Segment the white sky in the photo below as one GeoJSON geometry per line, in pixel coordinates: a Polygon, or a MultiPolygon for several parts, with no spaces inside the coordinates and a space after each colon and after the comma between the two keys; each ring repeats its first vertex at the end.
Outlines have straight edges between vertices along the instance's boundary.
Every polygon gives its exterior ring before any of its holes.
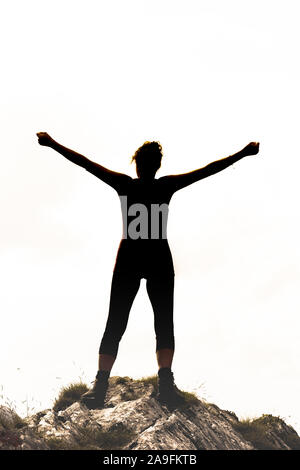
{"type": "MultiPolygon", "coordinates": [[[[170,0],[102,1],[12,1],[0,4],[1,77],[1,238],[0,255],[1,309],[0,382],[4,393],[24,414],[24,406],[49,407],[60,387],[81,377],[90,383],[96,372],[98,348],[107,316],[112,269],[121,233],[121,212],[116,192],[97,179],[36,142],[35,132],[47,131],[59,142],[110,168],[135,176],[130,157],[145,140],[160,139],[165,155],[159,175],[189,171],[236,152],[252,140],[261,142],[261,155],[240,161],[235,166],[175,194],[171,203],[168,232],[176,270],[175,315],[176,351],[173,368],[178,386],[187,389],[199,388],[198,395],[243,417],[271,413],[284,418],[300,432],[299,383],[299,184],[299,147],[298,136],[300,100],[299,29],[299,1],[170,0]]],[[[133,307],[112,375],[144,376],[156,373],[153,317],[143,284],[133,307]]]]}

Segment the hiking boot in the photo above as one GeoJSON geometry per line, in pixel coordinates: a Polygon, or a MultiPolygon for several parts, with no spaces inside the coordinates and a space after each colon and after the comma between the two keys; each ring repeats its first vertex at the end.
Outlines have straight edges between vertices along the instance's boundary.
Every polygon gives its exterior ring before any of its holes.
{"type": "Polygon", "coordinates": [[[103,407],[108,386],[108,380],[110,372],[108,371],[98,371],[92,389],[82,395],[79,401],[90,409],[101,408],[103,407]]]}
{"type": "Polygon", "coordinates": [[[174,407],[179,406],[185,403],[185,398],[183,394],[176,386],[174,382],[174,377],[172,372],[170,368],[161,368],[158,372],[158,393],[157,398],[160,403],[174,408],[174,407]]]}

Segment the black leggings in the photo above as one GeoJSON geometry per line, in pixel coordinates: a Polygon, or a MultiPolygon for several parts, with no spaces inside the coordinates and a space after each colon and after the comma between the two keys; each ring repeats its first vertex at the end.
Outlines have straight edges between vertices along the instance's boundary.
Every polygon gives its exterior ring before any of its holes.
{"type": "MultiPolygon", "coordinates": [[[[141,277],[131,273],[114,271],[112,282],[109,313],[105,330],[100,346],[99,354],[108,354],[116,357],[118,351],[119,343],[126,329],[131,306],[138,291],[141,277]]],[[[174,281],[174,275],[171,271],[168,275],[151,275],[147,277],[146,284],[147,292],[153,308],[154,314],[154,325],[156,337],[156,351],[165,348],[174,349],[173,303],[174,281]]]]}

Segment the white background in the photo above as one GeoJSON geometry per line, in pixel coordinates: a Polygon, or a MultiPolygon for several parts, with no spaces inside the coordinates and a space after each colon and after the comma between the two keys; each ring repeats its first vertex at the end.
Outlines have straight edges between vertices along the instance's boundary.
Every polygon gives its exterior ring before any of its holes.
{"type": "MultiPolygon", "coordinates": [[[[176,349],[173,368],[177,385],[186,390],[197,389],[199,396],[243,417],[255,417],[267,412],[282,417],[300,432],[299,381],[299,141],[299,13],[297,1],[184,0],[52,1],[9,1],[0,6],[1,76],[1,161],[0,184],[1,223],[0,280],[1,336],[0,353],[3,402],[10,400],[20,414],[51,406],[61,386],[81,378],[89,383],[96,374],[98,348],[107,317],[111,276],[121,232],[120,203],[114,190],[54,152],[38,145],[35,132],[47,131],[59,142],[114,170],[135,176],[130,157],[145,140],[160,140],[165,153],[159,176],[189,171],[236,152],[252,140],[261,142],[260,156],[249,157],[226,170],[177,193],[170,204],[169,235],[176,271],[175,313],[176,349]]],[[[143,283],[135,302],[112,375],[146,376],[156,373],[153,316],[143,283]]]]}

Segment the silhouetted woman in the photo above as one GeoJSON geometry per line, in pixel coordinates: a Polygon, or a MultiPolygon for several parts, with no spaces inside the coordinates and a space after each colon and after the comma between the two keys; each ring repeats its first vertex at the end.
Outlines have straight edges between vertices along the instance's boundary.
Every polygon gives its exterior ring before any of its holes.
{"type": "Polygon", "coordinates": [[[119,343],[127,325],[130,310],[142,278],[146,278],[146,287],[153,308],[156,339],[156,354],[158,365],[158,398],[161,403],[175,406],[183,400],[182,395],[175,385],[171,369],[174,351],[173,306],[174,276],[173,262],[166,235],[166,228],[169,202],[175,192],[195,182],[221,171],[246,156],[258,154],[259,144],[253,141],[241,151],[226,158],[211,163],[204,167],[185,174],[164,176],[156,180],[155,175],[161,165],[162,149],[158,142],[145,142],[136,152],[132,159],[136,165],[137,178],[134,179],[126,175],[112,171],[61,145],[55,141],[46,132],[41,132],[37,134],[40,144],[52,148],[74,163],[84,168],[115,189],[120,197],[123,220],[123,237],[119,246],[112,279],[109,313],[99,352],[99,366],[93,388],[81,397],[81,402],[90,408],[103,407],[108,384],[108,378],[117,355],[119,343]]]}

